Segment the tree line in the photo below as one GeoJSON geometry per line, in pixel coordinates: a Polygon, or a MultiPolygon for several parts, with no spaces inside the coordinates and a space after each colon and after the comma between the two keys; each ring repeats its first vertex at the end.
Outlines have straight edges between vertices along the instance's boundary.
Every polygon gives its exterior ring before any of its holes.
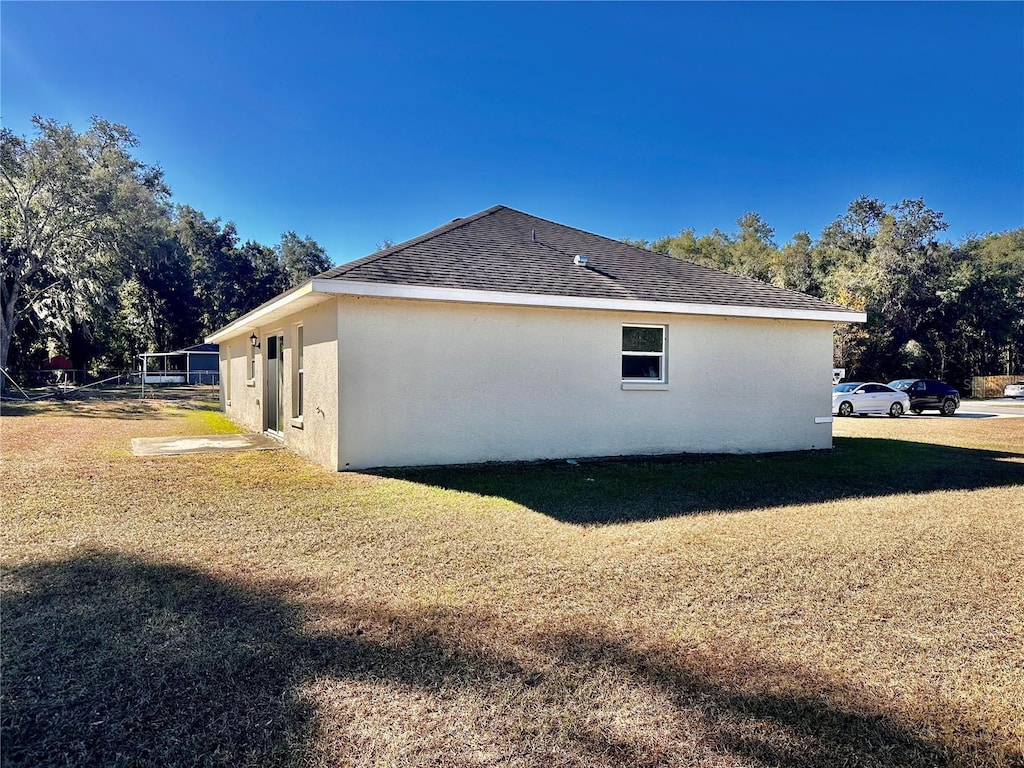
{"type": "Polygon", "coordinates": [[[652,241],[626,240],[632,244],[737,274],[744,275],[866,312],[867,324],[838,324],[834,336],[834,365],[846,368],[848,380],[888,380],[905,377],[937,377],[963,389],[973,375],[1024,374],[1024,228],[967,237],[955,244],[939,238],[948,227],[943,214],[927,207],[923,199],[909,199],[893,205],[863,195],[852,202],[845,212],[824,228],[817,240],[802,231],[780,247],[774,241],[774,231],[759,214],[748,212],[737,220],[737,231],[728,233],[716,229],[699,237],[692,228],[652,241]]]}
{"type": "MultiPolygon", "coordinates": [[[[84,131],[36,116],[31,140],[3,129],[0,135],[0,300],[0,368],[32,371],[54,351],[68,355],[77,368],[132,369],[141,351],[169,351],[191,345],[238,316],[331,266],[325,250],[311,238],[286,231],[275,246],[240,240],[234,224],[210,217],[187,205],[173,203],[161,170],[135,159],[136,137],[125,127],[95,117],[84,131]]],[[[883,380],[906,376],[935,376],[962,387],[971,375],[1024,372],[1024,228],[969,237],[956,244],[939,239],[948,226],[943,215],[914,198],[892,205],[862,195],[814,239],[805,231],[778,247],[772,227],[756,212],[739,217],[736,231],[698,235],[693,228],[652,241],[631,239],[631,244],[812,295],[866,312],[867,324],[840,324],[835,330],[834,363],[848,370],[848,378],[883,380]]]]}
{"type": "Polygon", "coordinates": [[[331,267],[326,251],[313,239],[288,231],[272,246],[240,239],[234,224],[210,217],[187,205],[173,203],[161,170],[135,159],[136,137],[125,127],[95,117],[83,132],[36,116],[34,138],[26,139],[5,128],[0,135],[0,257],[2,264],[0,323],[0,367],[17,371],[35,370],[55,351],[68,356],[76,368],[127,370],[137,367],[137,354],[149,351],[171,351],[200,343],[205,335],[282,292],[331,267]]]}

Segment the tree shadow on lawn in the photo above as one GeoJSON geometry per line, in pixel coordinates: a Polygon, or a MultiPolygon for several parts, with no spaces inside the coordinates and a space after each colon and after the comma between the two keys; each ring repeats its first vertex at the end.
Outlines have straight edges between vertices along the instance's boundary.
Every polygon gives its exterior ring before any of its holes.
{"type": "Polygon", "coordinates": [[[588,525],[657,520],[681,515],[735,511],[944,490],[971,490],[1024,484],[1024,454],[961,448],[889,439],[836,437],[834,450],[754,455],[687,455],[607,460],[581,460],[573,466],[565,462],[521,463],[379,470],[375,474],[448,489],[507,499],[566,523],[588,525]]]}
{"type": "Polygon", "coordinates": [[[43,415],[54,416],[68,416],[78,418],[148,420],[161,420],[179,418],[179,414],[166,412],[168,403],[175,409],[219,411],[219,406],[216,402],[192,400],[183,398],[169,400],[119,396],[115,397],[91,397],[76,399],[25,401],[4,401],[0,407],[0,417],[18,417],[43,415]]]}
{"type": "MultiPolygon", "coordinates": [[[[476,766],[475,745],[489,735],[507,746],[510,764],[584,766],[703,764],[702,754],[722,764],[773,765],[941,766],[951,762],[945,750],[900,728],[886,716],[842,711],[827,704],[828,691],[821,684],[805,699],[744,691],[693,669],[676,655],[638,652],[621,640],[553,632],[524,640],[555,662],[537,669],[472,647],[475,617],[437,610],[405,615],[379,605],[299,606],[279,596],[294,583],[265,591],[242,587],[181,566],[154,563],[113,553],[93,552],[70,560],[16,567],[4,574],[2,765],[133,766],[264,766],[321,764],[320,715],[299,688],[312,680],[358,681],[373,686],[373,697],[347,703],[348,713],[328,724],[330,733],[343,736],[329,762],[357,765],[381,764],[344,730],[353,724],[374,726],[370,748],[389,750],[389,734],[404,723],[404,712],[382,721],[385,701],[396,687],[432,697],[458,717],[459,691],[476,695],[495,716],[487,723],[456,731],[458,736],[391,764],[476,766]],[[641,690],[663,702],[654,715],[672,733],[658,741],[621,727],[620,711],[598,713],[601,702],[587,698],[603,684],[641,690]],[[340,620],[345,629],[332,634],[307,634],[301,628],[310,611],[340,620]]],[[[766,683],[794,671],[762,671],[766,683]]]]}

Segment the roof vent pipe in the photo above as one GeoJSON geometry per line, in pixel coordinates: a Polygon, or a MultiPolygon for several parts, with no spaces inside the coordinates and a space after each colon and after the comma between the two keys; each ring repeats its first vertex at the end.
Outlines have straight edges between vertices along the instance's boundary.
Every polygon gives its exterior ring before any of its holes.
{"type": "Polygon", "coordinates": [[[537,234],[536,229],[532,229],[532,242],[537,242],[537,234]]]}
{"type": "Polygon", "coordinates": [[[588,263],[588,256],[584,254],[579,254],[574,257],[574,264],[582,266],[586,266],[588,263]]]}

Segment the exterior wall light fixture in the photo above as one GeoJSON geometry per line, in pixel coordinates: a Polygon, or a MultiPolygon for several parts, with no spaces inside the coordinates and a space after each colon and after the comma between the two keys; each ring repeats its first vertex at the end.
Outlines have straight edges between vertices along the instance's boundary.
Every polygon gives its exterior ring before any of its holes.
{"type": "Polygon", "coordinates": [[[260,343],[259,339],[255,333],[250,336],[250,340],[251,346],[255,349],[260,349],[260,343]]]}

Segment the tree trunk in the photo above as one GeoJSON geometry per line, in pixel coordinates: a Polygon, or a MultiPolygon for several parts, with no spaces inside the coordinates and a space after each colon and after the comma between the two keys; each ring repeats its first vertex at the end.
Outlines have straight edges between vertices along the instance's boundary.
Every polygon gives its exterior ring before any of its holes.
{"type": "MultiPolygon", "coordinates": [[[[15,283],[9,291],[4,290],[6,301],[0,312],[0,369],[6,370],[10,346],[13,338],[14,329],[18,319],[16,315],[15,308],[20,292],[21,284],[15,283]]],[[[6,387],[6,379],[0,375],[0,391],[6,387]]]]}
{"type": "MultiPolygon", "coordinates": [[[[7,365],[8,352],[13,335],[13,327],[6,319],[6,311],[0,314],[0,369],[6,371],[7,365]]],[[[0,375],[0,393],[6,392],[8,386],[8,382],[6,376],[0,375]]]]}

